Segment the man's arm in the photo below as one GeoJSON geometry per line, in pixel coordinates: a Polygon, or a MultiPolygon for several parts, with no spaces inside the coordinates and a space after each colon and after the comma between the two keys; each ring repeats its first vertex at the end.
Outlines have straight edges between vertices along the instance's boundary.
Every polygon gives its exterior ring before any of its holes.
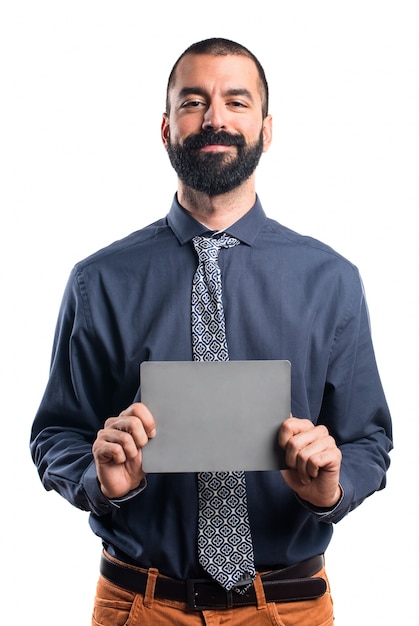
{"type": "MultiPolygon", "coordinates": [[[[122,407],[118,407],[119,396],[134,398],[137,379],[127,383],[130,387],[121,393],[112,371],[112,363],[116,357],[110,351],[113,344],[105,346],[94,325],[86,289],[81,274],[75,269],[69,279],[62,302],[57,323],[49,378],[45,392],[33,423],[30,444],[32,457],[44,486],[48,490],[54,490],[78,508],[102,515],[109,513],[115,505],[102,493],[91,447],[109,415],[117,415],[122,407]]],[[[104,327],[101,335],[109,336],[113,329],[104,327]]],[[[97,322],[97,312],[94,317],[97,322]]]]}
{"type": "Polygon", "coordinates": [[[299,425],[293,420],[286,422],[280,435],[282,444],[286,446],[291,472],[284,474],[284,479],[295,491],[304,504],[317,513],[321,508],[324,521],[335,523],[360,504],[365,498],[385,486],[387,470],[390,464],[389,453],[392,448],[392,430],[390,414],[382,387],[375,359],[368,313],[362,283],[358,277],[353,286],[353,290],[348,289],[350,306],[337,326],[335,339],[331,350],[319,416],[314,416],[312,426],[303,419],[299,425]]]}

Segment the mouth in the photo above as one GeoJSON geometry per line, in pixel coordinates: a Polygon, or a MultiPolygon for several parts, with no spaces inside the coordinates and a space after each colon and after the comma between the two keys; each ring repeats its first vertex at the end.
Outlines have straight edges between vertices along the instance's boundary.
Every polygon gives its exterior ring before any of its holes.
{"type": "Polygon", "coordinates": [[[203,146],[200,151],[207,152],[225,152],[229,150],[232,146],[223,144],[212,144],[204,146],[203,146]]]}
{"type": "Polygon", "coordinates": [[[223,131],[214,132],[210,131],[206,131],[199,134],[187,137],[184,142],[184,148],[192,150],[197,150],[209,153],[222,152],[228,152],[230,148],[235,147],[236,150],[245,145],[245,141],[243,137],[239,135],[235,136],[223,131]]]}

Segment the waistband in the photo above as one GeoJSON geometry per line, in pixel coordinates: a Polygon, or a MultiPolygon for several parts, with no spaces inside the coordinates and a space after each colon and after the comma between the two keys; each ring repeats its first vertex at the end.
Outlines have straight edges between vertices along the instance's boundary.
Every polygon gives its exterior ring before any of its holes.
{"type": "MultiPolygon", "coordinates": [[[[253,605],[257,604],[256,592],[253,585],[243,594],[239,594],[233,591],[227,591],[214,581],[210,579],[189,579],[185,581],[166,577],[159,575],[156,580],[153,597],[186,603],[191,610],[199,610],[222,609],[253,605]]],[[[324,555],[319,555],[282,569],[262,574],[261,579],[265,596],[267,602],[289,602],[315,599],[321,597],[325,592],[327,588],[326,582],[323,578],[314,576],[324,567],[324,555]]],[[[120,587],[144,595],[147,585],[148,573],[113,560],[104,553],[101,558],[100,572],[103,577],[120,587]]]]}

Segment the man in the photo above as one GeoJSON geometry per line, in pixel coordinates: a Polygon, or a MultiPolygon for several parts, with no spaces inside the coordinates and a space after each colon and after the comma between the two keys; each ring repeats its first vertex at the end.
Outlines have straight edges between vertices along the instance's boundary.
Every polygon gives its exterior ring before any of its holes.
{"type": "MultiPolygon", "coordinates": [[[[243,46],[224,39],[210,39],[193,45],[180,56],[170,75],[161,131],[163,143],[178,177],[178,189],[168,216],[89,257],[74,267],[64,296],[56,332],[50,379],[32,429],[31,451],[46,489],[55,489],[77,507],[90,511],[90,526],[103,540],[104,549],[92,623],[105,625],[132,624],[288,624],[327,625],[333,623],[332,603],[322,556],[330,542],[333,525],[375,491],[384,488],[391,444],[391,422],[375,361],[364,294],[357,269],[326,245],[295,233],[266,217],[255,191],[255,168],[272,140],[272,121],[268,111],[268,88],[263,70],[257,59],[243,46]],[[289,360],[292,365],[292,415],[279,427],[278,442],[285,452],[287,469],[269,472],[238,472],[233,478],[242,481],[241,518],[245,538],[237,539],[238,551],[249,557],[243,573],[235,572],[236,555],[226,560],[232,581],[220,582],[203,557],[201,536],[202,476],[194,474],[144,474],[141,449],[159,433],[159,425],[139,398],[138,369],[141,361],[200,361],[195,342],[193,282],[201,259],[196,243],[210,241],[216,248],[222,280],[221,320],[226,341],[224,358],[232,360],[289,360]]],[[[216,553],[222,532],[209,541],[210,552],[216,553]]],[[[219,355],[203,355],[203,360],[218,360],[219,355]]]]}

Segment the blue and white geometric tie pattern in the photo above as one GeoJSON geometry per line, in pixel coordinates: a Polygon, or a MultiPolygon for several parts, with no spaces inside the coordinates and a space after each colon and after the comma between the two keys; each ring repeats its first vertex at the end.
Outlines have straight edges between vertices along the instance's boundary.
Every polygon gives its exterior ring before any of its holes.
{"type": "MultiPolygon", "coordinates": [[[[199,562],[209,575],[222,585],[225,589],[245,593],[255,576],[253,549],[248,514],[245,475],[244,471],[198,472],[199,513],[198,518],[198,552],[199,562]]],[[[200,260],[193,280],[192,293],[192,340],[194,361],[225,361],[229,358],[226,337],[222,295],[221,272],[218,263],[218,256],[220,249],[233,247],[241,243],[237,239],[224,234],[219,238],[197,237],[193,238],[193,244],[200,260]]]]}

